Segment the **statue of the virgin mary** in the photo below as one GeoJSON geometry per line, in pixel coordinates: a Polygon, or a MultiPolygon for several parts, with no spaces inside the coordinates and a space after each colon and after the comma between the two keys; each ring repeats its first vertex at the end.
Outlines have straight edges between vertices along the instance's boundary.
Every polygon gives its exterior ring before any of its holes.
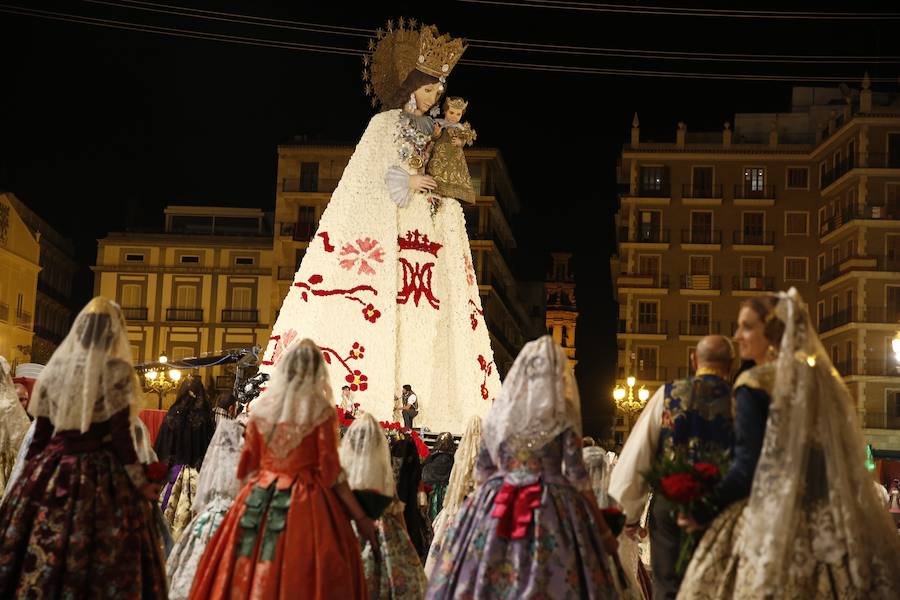
{"type": "Polygon", "coordinates": [[[371,118],[331,198],[283,304],[264,357],[263,371],[271,371],[289,346],[306,337],[316,341],[329,365],[332,389],[349,385],[362,409],[383,420],[396,421],[394,399],[404,384],[409,384],[418,396],[419,412],[415,424],[436,431],[459,431],[470,416],[485,414],[500,385],[481,305],[462,209],[456,199],[435,197],[435,181],[424,173],[434,135],[434,122],[428,115],[446,89],[446,79],[466,48],[463,40],[439,34],[434,27],[402,22],[380,33],[366,62],[366,90],[384,110],[371,118]]]}

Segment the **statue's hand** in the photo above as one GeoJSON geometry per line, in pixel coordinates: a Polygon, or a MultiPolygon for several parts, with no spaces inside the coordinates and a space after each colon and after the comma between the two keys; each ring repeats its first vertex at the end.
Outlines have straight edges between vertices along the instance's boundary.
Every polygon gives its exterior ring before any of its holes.
{"type": "Polygon", "coordinates": [[[409,189],[415,193],[424,193],[436,189],[437,183],[432,176],[426,175],[420,175],[416,174],[409,177],[409,189]]]}

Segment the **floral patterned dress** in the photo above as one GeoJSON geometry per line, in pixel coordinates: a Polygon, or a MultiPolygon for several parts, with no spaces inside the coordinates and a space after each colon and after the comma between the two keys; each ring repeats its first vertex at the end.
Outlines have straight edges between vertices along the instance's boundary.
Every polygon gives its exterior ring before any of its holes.
{"type": "Polygon", "coordinates": [[[402,521],[403,503],[396,499],[375,523],[380,549],[380,563],[376,561],[370,546],[364,542],[362,552],[363,564],[370,598],[382,600],[420,600],[424,595],[427,582],[421,562],[402,521]]]}
{"type": "Polygon", "coordinates": [[[531,448],[528,440],[510,440],[500,446],[501,465],[494,465],[487,450],[482,447],[476,467],[476,481],[485,481],[468,499],[449,529],[430,581],[426,599],[456,598],[503,599],[536,598],[570,599],[579,598],[603,599],[614,597],[599,531],[587,501],[580,493],[592,488],[581,455],[580,439],[571,428],[543,447],[531,448]]]}

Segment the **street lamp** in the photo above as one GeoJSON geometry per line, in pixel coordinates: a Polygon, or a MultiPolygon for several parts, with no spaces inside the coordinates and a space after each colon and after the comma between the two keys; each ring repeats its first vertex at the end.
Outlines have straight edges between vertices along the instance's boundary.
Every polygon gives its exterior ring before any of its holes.
{"type": "Polygon", "coordinates": [[[650,392],[642,384],[637,392],[637,399],[635,399],[635,393],[636,379],[633,375],[626,378],[626,388],[618,384],[613,391],[613,397],[618,408],[627,414],[634,414],[642,410],[650,396],[650,392]]]}
{"type": "Polygon", "coordinates": [[[158,394],[158,408],[162,410],[163,404],[163,398],[165,394],[176,389],[181,379],[182,375],[178,369],[172,368],[167,370],[165,366],[168,362],[166,355],[161,355],[158,360],[159,367],[146,370],[144,373],[145,384],[148,389],[158,394]]]}

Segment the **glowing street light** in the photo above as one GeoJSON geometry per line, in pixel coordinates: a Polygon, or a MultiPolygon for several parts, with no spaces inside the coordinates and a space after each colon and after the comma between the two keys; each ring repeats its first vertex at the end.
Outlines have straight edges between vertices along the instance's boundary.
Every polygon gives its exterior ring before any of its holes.
{"type": "Polygon", "coordinates": [[[159,367],[146,370],[144,373],[145,386],[150,390],[158,393],[158,408],[162,410],[163,404],[163,398],[165,394],[176,389],[182,377],[182,373],[176,368],[165,369],[169,359],[164,355],[158,358],[159,367]]]}
{"type": "Polygon", "coordinates": [[[618,384],[613,391],[613,397],[616,402],[617,408],[626,413],[631,414],[639,412],[643,409],[650,396],[650,391],[646,389],[643,385],[637,390],[637,399],[635,399],[635,387],[637,383],[635,376],[630,376],[626,378],[626,388],[618,384]]]}

